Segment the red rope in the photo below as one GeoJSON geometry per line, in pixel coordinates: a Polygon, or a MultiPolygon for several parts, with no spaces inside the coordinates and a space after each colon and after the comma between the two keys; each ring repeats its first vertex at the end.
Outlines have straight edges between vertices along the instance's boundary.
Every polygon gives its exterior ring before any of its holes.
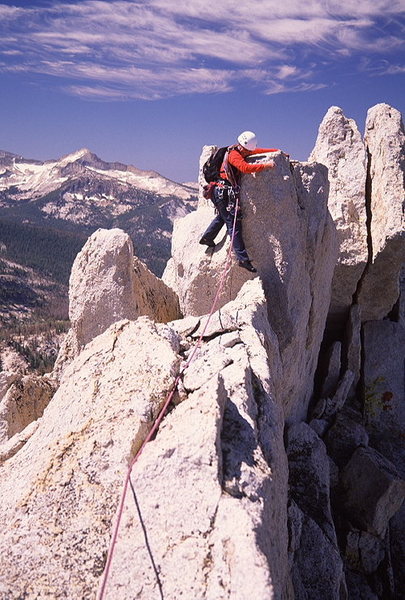
{"type": "Polygon", "coordinates": [[[239,198],[236,197],[235,212],[230,245],[228,250],[226,263],[222,273],[215,297],[209,314],[203,329],[187,361],[180,370],[175,379],[173,385],[164,402],[155,420],[151,429],[132,460],[129,465],[125,479],[120,501],[115,525],[107,556],[106,563],[102,579],[97,596],[97,600],[104,600],[109,575],[114,552],[124,508],[125,499],[130,480],[131,473],[134,465],[142,453],[147,443],[151,440],[158,428],[176,391],[179,382],[184,372],[192,362],[201,344],[211,318],[214,313],[225,282],[225,278],[229,270],[234,239],[237,215],[239,207],[239,198]]]}

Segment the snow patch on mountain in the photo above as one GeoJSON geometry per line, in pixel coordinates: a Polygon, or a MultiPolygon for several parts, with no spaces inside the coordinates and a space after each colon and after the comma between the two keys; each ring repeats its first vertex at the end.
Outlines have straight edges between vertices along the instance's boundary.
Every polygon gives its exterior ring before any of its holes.
{"type": "MultiPolygon", "coordinates": [[[[182,184],[178,184],[155,173],[145,172],[140,172],[144,174],[138,174],[131,171],[124,171],[116,169],[108,169],[108,176],[117,180],[118,182],[135,186],[141,189],[161,195],[175,195],[180,197],[183,199],[189,199],[193,192],[193,190],[185,189],[182,184]]],[[[86,166],[86,169],[104,176],[106,175],[106,171],[88,166],[86,166]]]]}
{"type": "Polygon", "coordinates": [[[0,191],[6,191],[12,188],[18,188],[19,198],[24,199],[28,197],[34,198],[45,194],[61,186],[69,178],[61,176],[58,170],[58,162],[54,162],[38,164],[29,162],[19,162],[14,158],[9,168],[4,169],[0,179],[0,191]]]}
{"type": "Polygon", "coordinates": [[[83,148],[57,160],[41,161],[30,160],[4,151],[0,151],[0,191],[4,192],[11,191],[15,199],[37,199],[59,188],[69,180],[82,176],[99,177],[123,185],[134,187],[144,191],[163,196],[176,196],[186,201],[192,198],[196,193],[196,188],[177,183],[160,175],[153,171],[145,171],[117,162],[111,163],[105,162],[87,148],[83,148]]]}
{"type": "Polygon", "coordinates": [[[70,221],[70,222],[82,225],[87,225],[91,220],[95,209],[99,212],[103,213],[103,209],[106,209],[106,217],[116,217],[130,211],[134,206],[124,203],[117,203],[114,198],[107,198],[92,196],[85,196],[82,194],[73,194],[68,192],[63,195],[63,205],[56,202],[49,202],[42,207],[42,212],[51,217],[70,221]]]}
{"type": "Polygon", "coordinates": [[[87,155],[91,154],[90,150],[86,148],[83,148],[79,150],[64,156],[59,160],[60,164],[65,164],[65,165],[75,161],[81,159],[87,155]]]}

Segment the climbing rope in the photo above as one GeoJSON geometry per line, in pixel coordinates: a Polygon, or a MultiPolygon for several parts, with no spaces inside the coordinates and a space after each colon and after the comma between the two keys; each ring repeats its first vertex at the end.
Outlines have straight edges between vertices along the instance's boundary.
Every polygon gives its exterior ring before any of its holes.
{"type": "Polygon", "coordinates": [[[173,398],[179,383],[185,371],[194,359],[206,332],[224,286],[226,276],[229,272],[236,225],[236,221],[239,208],[239,199],[236,195],[235,210],[231,239],[226,261],[209,314],[201,333],[188,359],[181,368],[175,379],[171,388],[154,422],[152,427],[128,467],[120,499],[118,511],[112,537],[107,555],[106,563],[102,579],[97,596],[97,600],[104,600],[114,552],[116,544],[124,508],[125,500],[128,488],[130,484],[130,479],[133,467],[139,458],[148,442],[153,438],[173,398]]]}

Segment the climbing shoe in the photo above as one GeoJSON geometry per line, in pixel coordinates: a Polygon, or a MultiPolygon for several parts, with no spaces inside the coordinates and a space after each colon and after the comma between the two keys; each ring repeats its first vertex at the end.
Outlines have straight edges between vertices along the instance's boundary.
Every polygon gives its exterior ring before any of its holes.
{"type": "Polygon", "coordinates": [[[257,271],[257,270],[252,264],[250,261],[239,261],[239,266],[253,273],[256,273],[257,271]]]}
{"type": "Polygon", "coordinates": [[[200,244],[209,246],[210,247],[215,247],[215,242],[204,237],[202,237],[199,242],[200,244]]]}

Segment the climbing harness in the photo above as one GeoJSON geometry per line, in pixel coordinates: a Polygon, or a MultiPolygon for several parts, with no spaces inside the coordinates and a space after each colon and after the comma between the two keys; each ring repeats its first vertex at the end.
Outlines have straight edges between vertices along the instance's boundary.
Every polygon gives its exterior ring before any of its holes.
{"type": "Polygon", "coordinates": [[[128,488],[132,483],[130,479],[133,468],[143,451],[146,445],[153,437],[157,431],[175,394],[178,385],[185,371],[194,359],[206,332],[211,318],[215,311],[220,296],[222,292],[226,276],[230,270],[231,258],[231,254],[233,246],[236,224],[239,208],[239,201],[238,194],[236,194],[235,201],[235,209],[232,233],[230,246],[227,255],[225,266],[222,272],[216,294],[214,298],[210,312],[200,335],[188,359],[179,371],[167,396],[155,420],[151,429],[132,460],[128,467],[120,499],[119,506],[113,533],[107,555],[106,563],[97,596],[97,600],[104,600],[113,557],[123,513],[125,500],[128,488]]]}

